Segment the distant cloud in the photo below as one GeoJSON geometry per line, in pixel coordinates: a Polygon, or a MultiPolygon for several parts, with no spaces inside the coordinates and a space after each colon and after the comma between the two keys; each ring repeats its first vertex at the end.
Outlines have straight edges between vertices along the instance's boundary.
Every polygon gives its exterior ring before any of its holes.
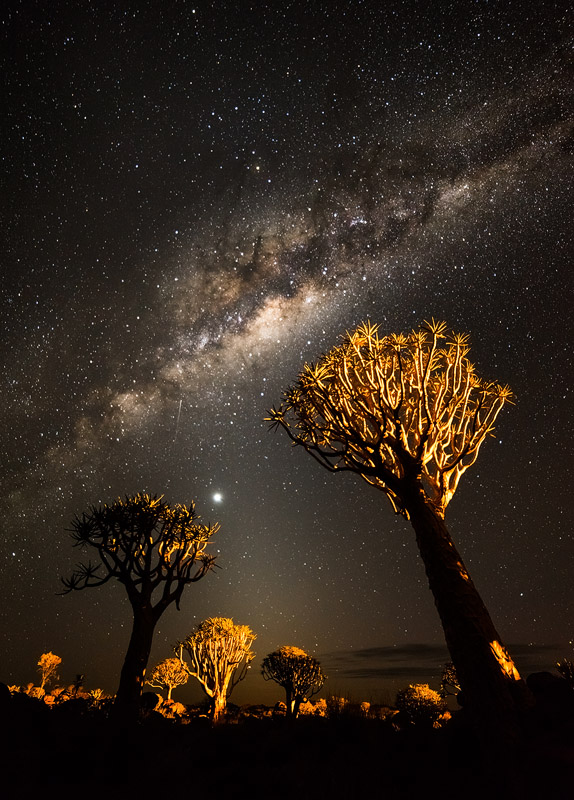
{"type": "MultiPolygon", "coordinates": [[[[380,679],[428,682],[439,677],[445,663],[451,660],[446,646],[434,644],[413,643],[397,646],[377,647],[352,651],[339,651],[323,654],[320,659],[331,679],[350,679],[365,680],[380,679]]],[[[524,644],[515,644],[507,646],[524,678],[532,672],[552,670],[557,660],[570,650],[567,645],[555,644],[534,645],[524,644]]]]}

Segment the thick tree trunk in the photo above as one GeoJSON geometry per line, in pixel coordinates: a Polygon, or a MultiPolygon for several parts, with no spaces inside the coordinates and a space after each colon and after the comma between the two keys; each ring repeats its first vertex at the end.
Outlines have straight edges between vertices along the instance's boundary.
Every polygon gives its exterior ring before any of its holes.
{"type": "Polygon", "coordinates": [[[284,687],[286,692],[286,717],[293,717],[295,709],[295,702],[296,698],[292,690],[288,687],[284,687]]]}
{"type": "Polygon", "coordinates": [[[300,706],[303,698],[297,695],[296,695],[292,702],[292,715],[294,719],[297,719],[299,714],[300,706]]]}
{"type": "Polygon", "coordinates": [[[213,724],[217,724],[223,721],[225,715],[226,709],[226,701],[227,699],[225,693],[216,693],[213,697],[213,711],[212,720],[213,724]]]}
{"type": "Polygon", "coordinates": [[[464,706],[470,713],[483,748],[494,758],[503,758],[505,753],[520,746],[523,736],[523,714],[529,704],[529,693],[504,647],[487,610],[456,549],[443,519],[429,504],[421,489],[417,488],[404,498],[416,536],[418,546],[442,624],[448,648],[462,688],[464,706]]]}
{"type": "Polygon", "coordinates": [[[300,705],[303,698],[300,697],[291,689],[286,688],[286,716],[295,719],[298,717],[300,705]]]}
{"type": "Polygon", "coordinates": [[[153,613],[146,609],[134,608],[133,626],[127,652],[122,669],[115,701],[115,709],[117,716],[126,719],[138,719],[140,702],[145,680],[145,675],[152,644],[154,631],[157,619],[153,613]]]}

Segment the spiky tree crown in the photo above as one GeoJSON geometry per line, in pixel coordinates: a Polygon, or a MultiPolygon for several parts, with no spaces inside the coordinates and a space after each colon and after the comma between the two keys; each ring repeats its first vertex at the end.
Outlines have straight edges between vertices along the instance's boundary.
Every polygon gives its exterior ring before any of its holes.
{"type": "Polygon", "coordinates": [[[67,592],[100,585],[115,577],[127,587],[131,599],[141,591],[148,596],[163,583],[165,601],[175,599],[178,604],[184,586],[201,578],[214,566],[215,558],[205,552],[211,536],[217,532],[219,525],[199,525],[194,503],[187,506],[180,504],[168,505],[163,498],[145,493],[139,493],[116,501],[110,505],[94,506],[73,521],[71,530],[74,546],[96,550],[100,563],[80,563],[70,578],[62,579],[67,592]]]}
{"type": "Polygon", "coordinates": [[[289,646],[283,646],[265,657],[262,663],[262,674],[265,680],[272,680],[298,697],[309,697],[318,692],[326,679],[319,662],[300,648],[289,646]]]}
{"type": "Polygon", "coordinates": [[[401,485],[408,476],[422,481],[428,499],[442,515],[456,489],[461,476],[476,460],[480,446],[493,429],[494,422],[503,405],[513,399],[509,387],[481,380],[468,358],[468,335],[447,332],[446,323],[431,320],[409,334],[391,334],[380,338],[377,326],[368,321],[344,336],[342,343],[323,355],[316,364],[305,364],[295,384],[284,392],[282,405],[270,411],[271,426],[284,428],[294,443],[302,446],[330,471],[353,471],[386,493],[396,512],[409,517],[401,496],[401,485]]]}

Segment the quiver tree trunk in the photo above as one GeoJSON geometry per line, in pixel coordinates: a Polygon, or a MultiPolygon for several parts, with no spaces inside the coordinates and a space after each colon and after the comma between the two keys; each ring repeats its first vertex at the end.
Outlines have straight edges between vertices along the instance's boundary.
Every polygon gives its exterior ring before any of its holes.
{"type": "Polygon", "coordinates": [[[133,625],[128,649],[121,673],[114,709],[116,717],[137,718],[155,626],[166,609],[174,602],[178,608],[185,586],[201,579],[214,565],[215,558],[205,552],[209,539],[219,529],[218,525],[198,526],[194,504],[169,506],[162,498],[144,492],[118,500],[110,505],[94,506],[73,520],[72,535],[75,546],[94,549],[100,558],[99,563],[79,563],[70,578],[62,578],[65,593],[103,585],[110,580],[117,580],[125,587],[133,612],[133,625]]]}
{"type": "Polygon", "coordinates": [[[218,724],[222,722],[225,716],[227,703],[227,698],[225,693],[216,693],[212,699],[212,720],[213,724],[218,724]]]}
{"type": "Polygon", "coordinates": [[[297,718],[301,701],[301,700],[291,688],[286,688],[286,716],[294,719],[297,718]]]}
{"type": "Polygon", "coordinates": [[[523,738],[524,713],[529,705],[529,693],[512,660],[504,647],[487,610],[462,561],[441,515],[431,506],[420,488],[416,488],[404,499],[416,536],[416,540],[443,628],[447,645],[461,686],[463,705],[470,713],[483,748],[492,756],[499,757],[510,747],[517,747],[523,738]]]}
{"type": "Polygon", "coordinates": [[[291,708],[290,712],[291,716],[295,719],[298,717],[301,704],[303,698],[297,695],[292,699],[291,704],[291,708]]]}
{"type": "Polygon", "coordinates": [[[432,319],[407,335],[400,333],[379,337],[378,326],[366,321],[313,364],[305,364],[294,385],[285,391],[279,408],[273,407],[268,418],[273,427],[283,428],[293,443],[300,445],[330,472],[351,471],[386,494],[395,511],[411,521],[460,684],[483,747],[491,758],[513,749],[523,739],[521,714],[530,696],[501,642],[494,625],[456,550],[444,522],[444,513],[465,471],[473,465],[502,408],[514,399],[510,387],[480,379],[468,358],[469,336],[448,331],[446,323],[432,319]]]}
{"type": "Polygon", "coordinates": [[[158,617],[150,608],[141,608],[133,606],[133,625],[125,660],[121,672],[120,680],[115,702],[115,709],[116,715],[124,719],[137,719],[139,713],[140,703],[145,681],[145,675],[153,640],[153,636],[158,617]]]}

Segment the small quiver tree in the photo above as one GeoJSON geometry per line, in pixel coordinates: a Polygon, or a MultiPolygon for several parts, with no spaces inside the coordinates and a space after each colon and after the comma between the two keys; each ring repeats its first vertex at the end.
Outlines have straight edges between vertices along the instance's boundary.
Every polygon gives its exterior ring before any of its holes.
{"type": "Polygon", "coordinates": [[[283,646],[266,656],[262,663],[262,674],[265,680],[272,680],[284,688],[286,695],[287,715],[296,718],[298,714],[301,703],[309,699],[320,691],[325,681],[325,676],[318,661],[310,656],[303,650],[297,647],[283,646]]]}
{"type": "Polygon", "coordinates": [[[58,679],[58,669],[63,660],[60,657],[50,652],[41,655],[37,665],[39,673],[41,677],[40,689],[44,690],[47,684],[58,679]]]}
{"type": "Polygon", "coordinates": [[[251,648],[256,636],[248,626],[235,624],[231,618],[214,617],[201,622],[186,639],[176,644],[174,650],[188,674],[198,680],[204,692],[211,701],[212,722],[219,723],[225,713],[227,701],[237,683],[244,679],[255,655],[251,648]],[[183,658],[184,651],[188,654],[189,664],[183,658]]]}
{"type": "Polygon", "coordinates": [[[171,700],[171,696],[173,689],[185,684],[189,678],[189,674],[178,658],[168,658],[157,664],[146,683],[155,688],[163,689],[167,689],[167,700],[171,700]]]}
{"type": "Polygon", "coordinates": [[[179,609],[182,594],[186,586],[201,579],[214,565],[215,558],[205,553],[211,536],[219,529],[218,525],[199,525],[194,504],[169,506],[162,498],[143,493],[98,507],[93,507],[72,522],[74,546],[95,551],[99,559],[98,563],[80,563],[70,578],[63,579],[65,594],[72,591],[101,586],[114,578],[125,587],[133,612],[133,626],[116,696],[115,709],[119,716],[132,718],[137,716],[155,627],[162,614],[172,602],[179,609]]]}
{"type": "Polygon", "coordinates": [[[294,385],[284,391],[282,404],[271,409],[269,419],[273,427],[283,429],[295,445],[300,446],[332,473],[353,472],[386,495],[396,513],[410,521],[465,699],[483,744],[495,757],[523,740],[522,715],[531,698],[457,550],[444,520],[445,512],[464,472],[475,463],[482,445],[493,430],[497,415],[513,399],[509,387],[480,379],[468,357],[468,336],[448,331],[445,322],[430,321],[410,333],[379,336],[377,326],[366,321],[313,364],[305,364],[294,385]]]}

